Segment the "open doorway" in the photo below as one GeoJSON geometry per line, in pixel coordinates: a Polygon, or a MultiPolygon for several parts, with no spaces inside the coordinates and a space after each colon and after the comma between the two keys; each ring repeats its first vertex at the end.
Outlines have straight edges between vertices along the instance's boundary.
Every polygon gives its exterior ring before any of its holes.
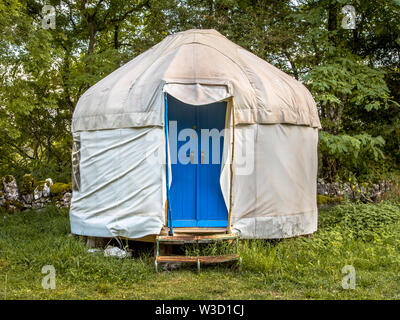
{"type": "Polygon", "coordinates": [[[169,144],[172,178],[169,194],[172,227],[228,227],[228,211],[222,193],[220,183],[220,177],[224,140],[223,134],[225,127],[227,106],[227,102],[218,102],[210,104],[197,106],[186,104],[169,95],[166,100],[169,138],[169,144]]]}

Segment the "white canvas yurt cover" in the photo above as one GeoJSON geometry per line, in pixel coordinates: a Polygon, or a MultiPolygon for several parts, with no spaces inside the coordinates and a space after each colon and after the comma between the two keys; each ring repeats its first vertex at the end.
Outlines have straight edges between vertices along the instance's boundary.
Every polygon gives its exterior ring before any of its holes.
{"type": "Polygon", "coordinates": [[[316,181],[318,130],[320,126],[316,105],[309,91],[299,82],[248,51],[235,44],[214,30],[187,30],[170,36],[107,76],[85,92],[79,100],[72,118],[73,146],[73,179],[74,189],[70,211],[71,233],[90,236],[139,238],[159,233],[168,224],[166,212],[167,188],[175,181],[170,159],[170,146],[166,140],[166,101],[169,96],[200,111],[203,106],[226,101],[226,117],[222,159],[218,184],[222,193],[230,229],[244,238],[281,238],[313,233],[317,228],[316,181]]]}

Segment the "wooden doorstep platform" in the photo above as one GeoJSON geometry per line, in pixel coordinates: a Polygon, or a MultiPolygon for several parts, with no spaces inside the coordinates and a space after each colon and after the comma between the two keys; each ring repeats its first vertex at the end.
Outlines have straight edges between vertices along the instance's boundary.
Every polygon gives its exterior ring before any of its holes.
{"type": "Polygon", "coordinates": [[[226,234],[227,232],[227,228],[218,228],[198,227],[176,227],[174,228],[173,229],[174,235],[187,234],[226,234]]]}
{"type": "Polygon", "coordinates": [[[197,243],[204,243],[216,241],[221,240],[234,240],[238,238],[238,234],[223,234],[201,235],[188,235],[184,235],[162,236],[158,236],[156,237],[156,241],[165,243],[167,242],[176,244],[197,243]]]}

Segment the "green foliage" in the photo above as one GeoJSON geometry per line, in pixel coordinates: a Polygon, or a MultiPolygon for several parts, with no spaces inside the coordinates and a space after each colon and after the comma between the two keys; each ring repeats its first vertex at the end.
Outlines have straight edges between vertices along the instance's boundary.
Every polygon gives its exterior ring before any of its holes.
{"type": "Polygon", "coordinates": [[[317,197],[317,204],[318,206],[325,205],[331,205],[340,203],[344,200],[342,198],[338,197],[331,197],[323,195],[318,194],[317,197]]]}
{"type": "Polygon", "coordinates": [[[3,177],[5,183],[9,183],[13,181],[14,177],[11,175],[7,175],[3,177]]]}
{"type": "Polygon", "coordinates": [[[400,221],[400,205],[384,204],[372,208],[365,205],[361,205],[358,207],[351,207],[344,212],[344,218],[342,223],[357,237],[359,237],[365,240],[372,239],[377,235],[381,235],[387,225],[391,225],[400,221]]]}
{"type": "Polygon", "coordinates": [[[385,156],[382,150],[385,142],[381,136],[375,137],[365,133],[352,136],[345,134],[336,135],[321,131],[319,135],[319,147],[320,157],[323,162],[324,173],[326,178],[333,180],[354,175],[359,176],[367,175],[376,168],[378,164],[384,160],[385,156]]]}
{"type": "Polygon", "coordinates": [[[368,134],[363,134],[359,135],[351,136],[345,134],[341,135],[334,135],[324,132],[320,132],[319,139],[320,143],[321,151],[326,152],[331,156],[345,157],[347,155],[352,158],[356,159],[364,152],[368,153],[372,155],[373,160],[377,161],[382,158],[384,158],[384,155],[381,149],[385,143],[384,139],[380,136],[376,137],[372,137],[368,134]]]}
{"type": "MultiPolygon", "coordinates": [[[[334,105],[339,105],[348,103],[353,107],[361,106],[367,111],[374,109],[379,109],[386,106],[389,98],[389,91],[384,80],[385,71],[372,68],[361,61],[357,61],[357,57],[352,57],[348,55],[345,59],[341,57],[331,60],[325,64],[318,65],[309,73],[310,87],[314,94],[315,100],[323,105],[323,116],[327,116],[333,111],[328,108],[334,108],[334,105]]],[[[333,113],[337,116],[337,111],[333,113]]]]}
{"type": "Polygon", "coordinates": [[[50,186],[50,190],[51,194],[58,195],[56,194],[61,194],[67,191],[70,192],[72,192],[72,184],[70,183],[66,184],[62,183],[54,183],[54,184],[50,186]]]}
{"type": "Polygon", "coordinates": [[[236,254],[236,241],[229,242],[227,241],[213,241],[215,242],[200,244],[185,244],[183,250],[185,255],[190,256],[195,256],[199,255],[206,256],[213,256],[229,254],[236,254]]]}
{"type": "Polygon", "coordinates": [[[32,175],[28,174],[25,174],[22,179],[22,182],[20,190],[21,195],[23,195],[32,194],[34,190],[35,181],[32,175]]]}
{"type": "Polygon", "coordinates": [[[399,15],[400,7],[393,2],[352,1],[357,13],[356,28],[352,31],[341,28],[342,13],[340,8],[348,2],[334,1],[305,1],[298,11],[294,13],[295,21],[308,27],[304,29],[304,34],[299,41],[302,49],[300,65],[304,67],[304,80],[310,89],[318,105],[323,131],[320,137],[321,176],[333,179],[345,179],[350,175],[362,176],[374,174],[378,176],[398,166],[398,152],[400,145],[395,133],[398,129],[399,104],[398,75],[398,59],[391,59],[392,55],[397,55],[399,48],[395,41],[399,30],[399,15]],[[378,161],[385,154],[385,161],[378,161]]]}
{"type": "Polygon", "coordinates": [[[321,176],[345,178],[349,175],[381,174],[399,168],[400,154],[399,61],[400,7],[396,1],[299,1],[203,0],[123,1],[65,1],[61,7],[58,0],[49,1],[56,9],[56,29],[42,29],[42,1],[9,0],[0,4],[0,144],[0,175],[13,174],[19,181],[27,171],[37,179],[51,178],[56,181],[68,182],[71,176],[70,155],[72,142],[70,132],[71,118],[77,101],[86,89],[131,59],[160,41],[168,34],[193,28],[215,28],[230,39],[298,79],[308,86],[317,103],[324,132],[321,136],[321,176]],[[346,4],[353,4],[357,12],[356,30],[346,30],[341,27],[342,14],[340,9],[346,4]]]}
{"type": "Polygon", "coordinates": [[[34,184],[34,188],[38,188],[39,191],[43,191],[45,184],[48,187],[50,187],[50,183],[49,182],[44,180],[39,180],[41,181],[35,181],[34,184]]]}
{"type": "Polygon", "coordinates": [[[322,228],[333,229],[337,230],[341,228],[341,232],[351,237],[359,238],[365,241],[371,241],[387,232],[387,227],[396,224],[400,222],[400,204],[395,202],[385,202],[373,206],[366,204],[348,204],[332,208],[322,215],[321,214],[320,223],[322,228]]]}

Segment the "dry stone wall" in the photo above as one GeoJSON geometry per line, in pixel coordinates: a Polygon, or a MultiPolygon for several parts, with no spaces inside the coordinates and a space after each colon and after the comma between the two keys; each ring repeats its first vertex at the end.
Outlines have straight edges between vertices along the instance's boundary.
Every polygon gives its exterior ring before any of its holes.
{"type": "MultiPolygon", "coordinates": [[[[30,174],[25,174],[19,187],[16,180],[11,174],[1,178],[0,189],[0,206],[12,213],[31,208],[34,209],[41,208],[48,204],[54,204],[59,207],[69,207],[72,195],[72,184],[58,183],[53,183],[51,178],[41,181],[36,181],[30,174]]],[[[393,186],[392,181],[382,181],[376,184],[370,183],[355,183],[351,181],[344,183],[335,182],[330,184],[319,178],[317,182],[318,205],[322,206],[336,204],[341,202],[345,199],[369,202],[379,201],[385,193],[391,190],[393,186]]]]}
{"type": "Polygon", "coordinates": [[[53,204],[59,207],[69,207],[72,195],[72,187],[71,183],[67,184],[63,183],[53,183],[52,179],[49,178],[42,181],[37,181],[30,175],[28,174],[23,177],[22,182],[18,185],[16,180],[11,174],[1,178],[0,189],[0,207],[4,208],[11,213],[15,213],[27,209],[36,209],[44,207],[47,204],[53,204]]]}

